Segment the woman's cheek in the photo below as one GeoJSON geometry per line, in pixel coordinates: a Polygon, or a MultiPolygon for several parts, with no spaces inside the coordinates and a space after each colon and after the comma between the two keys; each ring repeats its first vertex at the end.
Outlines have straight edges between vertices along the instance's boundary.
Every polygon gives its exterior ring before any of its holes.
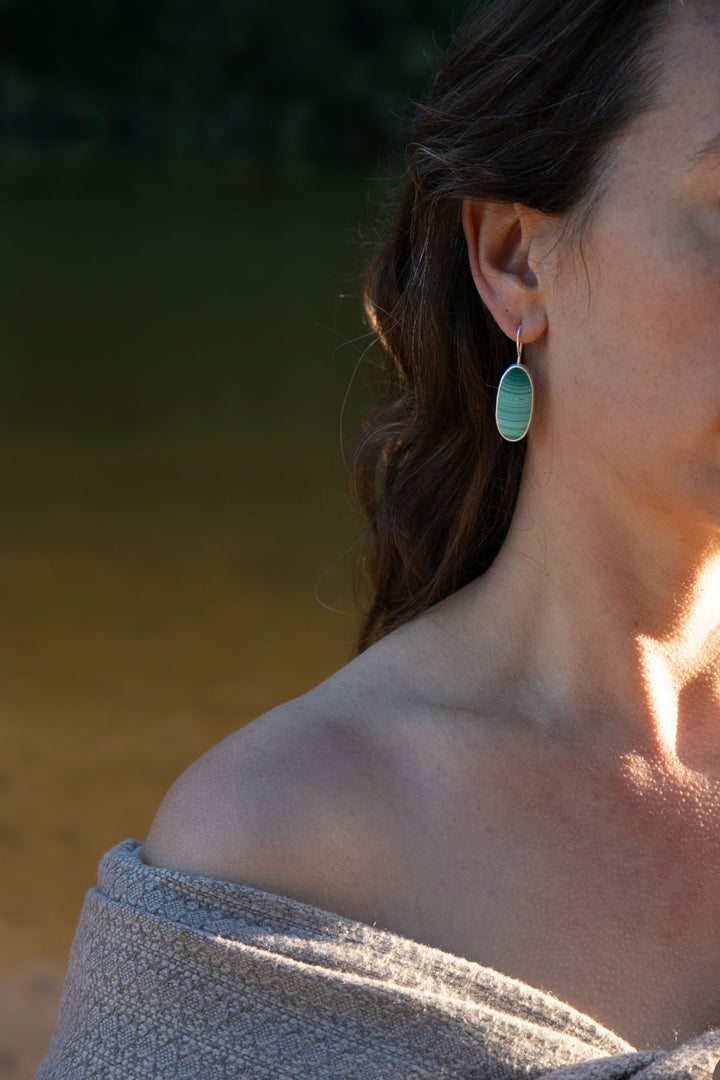
{"type": "Polygon", "coordinates": [[[684,224],[690,250],[696,264],[701,272],[711,273],[720,277],[720,192],[717,197],[689,210],[685,218],[684,224]]]}

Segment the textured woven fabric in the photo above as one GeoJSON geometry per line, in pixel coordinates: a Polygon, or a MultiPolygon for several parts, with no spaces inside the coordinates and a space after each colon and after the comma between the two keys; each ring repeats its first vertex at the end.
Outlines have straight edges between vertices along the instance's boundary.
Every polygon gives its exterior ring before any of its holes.
{"type": "Polygon", "coordinates": [[[720,1054],[720,1033],[711,1034],[672,1053],[636,1053],[624,1041],[555,998],[468,961],[295,901],[238,885],[145,865],[137,841],[127,841],[110,851],[101,862],[97,888],[88,891],[73,945],[56,1031],[34,1080],[237,1080],[331,1080],[502,1080],[541,1075],[557,1080],[622,1080],[626,1078],[707,1080],[720,1054]]]}

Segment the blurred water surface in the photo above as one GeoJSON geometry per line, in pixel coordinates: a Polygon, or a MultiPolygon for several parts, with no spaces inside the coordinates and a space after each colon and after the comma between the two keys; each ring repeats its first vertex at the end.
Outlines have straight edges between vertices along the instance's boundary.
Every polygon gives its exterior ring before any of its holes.
{"type": "MultiPolygon", "coordinates": [[[[81,899],[103,850],[126,836],[143,836],[163,791],[182,768],[212,743],[263,710],[310,687],[349,657],[357,622],[350,587],[356,520],[349,504],[340,435],[340,409],[365,338],[360,316],[358,223],[366,216],[366,183],[282,190],[215,181],[207,176],[177,185],[116,159],[106,167],[105,181],[80,189],[47,161],[35,182],[32,169],[0,188],[0,708],[3,748],[0,776],[0,840],[4,881],[0,894],[0,977],[64,962],[81,899]]],[[[362,379],[350,390],[345,422],[352,431],[364,401],[362,379]]],[[[11,1076],[14,1060],[0,1033],[0,1076],[11,1076]]]]}

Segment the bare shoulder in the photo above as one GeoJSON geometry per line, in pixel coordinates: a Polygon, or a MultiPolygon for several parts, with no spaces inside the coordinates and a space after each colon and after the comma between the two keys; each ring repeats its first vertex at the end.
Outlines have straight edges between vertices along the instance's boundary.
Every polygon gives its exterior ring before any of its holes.
{"type": "Polygon", "coordinates": [[[143,852],[149,863],[255,886],[470,956],[477,944],[477,908],[488,881],[496,879],[481,872],[484,866],[506,864],[507,823],[528,800],[527,784],[532,789],[532,761],[525,769],[517,740],[498,733],[499,721],[480,716],[456,675],[452,660],[441,656],[446,635],[431,634],[419,621],[386,637],[313,691],[260,717],[212,748],[180,777],[167,794],[150,829],[143,852]],[[464,922],[462,904],[454,914],[448,897],[473,896],[464,922]]]}
{"type": "Polygon", "coordinates": [[[181,775],[164,798],[144,844],[143,857],[150,863],[252,885],[367,920],[372,913],[365,900],[392,863],[392,755],[378,730],[354,700],[355,675],[345,669],[323,685],[257,719],[216,745],[181,775]]]}

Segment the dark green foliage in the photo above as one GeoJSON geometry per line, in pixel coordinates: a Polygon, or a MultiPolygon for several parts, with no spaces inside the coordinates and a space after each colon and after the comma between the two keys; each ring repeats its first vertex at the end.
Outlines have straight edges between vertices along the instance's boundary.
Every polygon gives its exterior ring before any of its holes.
{"type": "Polygon", "coordinates": [[[433,64],[462,13],[462,3],[449,0],[215,0],[43,0],[0,0],[0,140],[72,140],[101,145],[131,144],[171,150],[228,150],[299,166],[336,160],[342,169],[348,160],[371,161],[389,145],[407,101],[422,91],[433,64]]]}

